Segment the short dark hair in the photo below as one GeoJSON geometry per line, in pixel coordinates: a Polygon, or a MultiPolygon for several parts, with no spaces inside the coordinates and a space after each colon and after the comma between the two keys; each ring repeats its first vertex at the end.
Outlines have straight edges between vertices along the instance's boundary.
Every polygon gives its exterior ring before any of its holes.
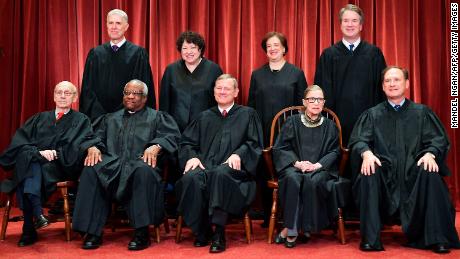
{"type": "Polygon", "coordinates": [[[205,41],[204,39],[199,33],[191,31],[184,31],[186,32],[182,32],[176,41],[176,47],[179,52],[181,52],[182,46],[184,42],[196,44],[201,52],[201,57],[203,57],[205,49],[205,41]]]}
{"type": "Polygon", "coordinates": [[[405,79],[408,80],[409,78],[409,74],[408,70],[404,68],[399,66],[391,65],[392,66],[388,66],[382,71],[381,75],[382,81],[385,75],[389,70],[394,68],[395,69],[399,69],[403,74],[405,79]]]}
{"type": "Polygon", "coordinates": [[[345,7],[341,8],[341,9],[339,12],[339,21],[342,22],[342,18],[345,11],[352,11],[357,13],[360,17],[360,24],[363,24],[364,20],[364,14],[362,10],[362,9],[355,5],[351,4],[347,4],[345,7]]]}
{"type": "Polygon", "coordinates": [[[264,37],[261,43],[261,45],[264,51],[267,52],[267,44],[266,44],[269,39],[275,36],[279,39],[282,45],[285,49],[285,52],[282,54],[285,55],[288,51],[288,45],[286,37],[282,33],[274,31],[270,32],[268,32],[264,37]]]}
{"type": "Polygon", "coordinates": [[[319,90],[323,93],[324,96],[324,92],[323,90],[320,86],[316,85],[311,85],[307,87],[304,91],[304,98],[306,98],[309,92],[319,90]]]}

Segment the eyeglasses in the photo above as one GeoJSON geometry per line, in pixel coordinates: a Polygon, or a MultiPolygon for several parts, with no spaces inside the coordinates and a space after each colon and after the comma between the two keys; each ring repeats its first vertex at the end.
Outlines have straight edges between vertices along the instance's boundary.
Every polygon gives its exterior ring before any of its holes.
{"type": "Polygon", "coordinates": [[[54,94],[59,96],[63,94],[64,94],[64,96],[68,97],[73,95],[74,93],[75,95],[75,92],[67,91],[55,91],[54,94]]]}
{"type": "Polygon", "coordinates": [[[136,96],[141,96],[145,94],[142,92],[129,91],[125,90],[124,92],[123,90],[123,95],[126,96],[128,96],[132,94],[136,96]]]}
{"type": "Polygon", "coordinates": [[[308,97],[310,98],[305,98],[305,101],[306,99],[308,103],[314,103],[316,102],[320,103],[324,103],[325,102],[325,98],[320,98],[312,97],[308,97]]]}

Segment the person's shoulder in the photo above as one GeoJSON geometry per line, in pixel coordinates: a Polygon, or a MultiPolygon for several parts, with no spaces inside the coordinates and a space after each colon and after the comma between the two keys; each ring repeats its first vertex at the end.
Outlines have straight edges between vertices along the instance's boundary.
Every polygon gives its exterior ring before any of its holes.
{"type": "Polygon", "coordinates": [[[72,109],[70,111],[73,117],[76,117],[74,118],[84,120],[88,119],[89,121],[89,117],[83,113],[72,109]]]}
{"type": "Polygon", "coordinates": [[[295,65],[291,63],[287,62],[286,61],[285,67],[286,65],[286,69],[290,70],[296,73],[303,73],[303,70],[295,65]]]}
{"type": "Polygon", "coordinates": [[[363,41],[359,44],[362,44],[361,49],[366,52],[368,53],[377,54],[382,54],[382,53],[381,49],[377,46],[366,41],[363,41]]]}
{"type": "Polygon", "coordinates": [[[108,42],[104,43],[100,45],[96,46],[90,50],[90,53],[100,54],[102,53],[106,53],[110,48],[110,44],[111,43],[108,42]]]}
{"type": "Polygon", "coordinates": [[[172,70],[170,69],[176,70],[182,67],[182,63],[181,65],[182,60],[180,59],[179,59],[175,61],[171,63],[170,63],[167,65],[165,70],[172,70]]]}
{"type": "Polygon", "coordinates": [[[266,73],[269,71],[269,67],[268,63],[264,63],[263,65],[256,69],[251,73],[255,76],[256,76],[266,73]]]}

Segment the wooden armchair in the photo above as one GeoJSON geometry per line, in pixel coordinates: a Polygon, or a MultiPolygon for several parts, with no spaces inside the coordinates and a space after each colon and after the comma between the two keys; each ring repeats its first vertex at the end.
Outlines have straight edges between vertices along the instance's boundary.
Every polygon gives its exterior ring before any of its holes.
{"type": "MultiPolygon", "coordinates": [[[[69,201],[68,188],[74,187],[78,184],[73,181],[65,181],[56,183],[57,191],[59,190],[64,202],[63,207],[65,227],[65,231],[66,241],[71,241],[71,221],[69,201]]],[[[9,221],[11,221],[10,217],[11,206],[11,202],[14,196],[14,192],[12,192],[7,195],[7,199],[3,217],[1,230],[0,235],[0,240],[5,240],[6,235],[6,231],[9,221]]],[[[55,217],[49,217],[49,220],[53,222],[59,221],[59,219],[55,217]]],[[[48,202],[49,203],[53,201],[51,198],[48,202]]]]}
{"type": "MultiPolygon", "coordinates": [[[[268,232],[268,242],[269,244],[273,242],[275,224],[277,219],[276,217],[278,206],[278,181],[272,158],[272,150],[275,139],[282,127],[282,126],[289,116],[299,113],[303,113],[305,110],[305,106],[294,106],[290,107],[287,107],[276,114],[272,122],[270,134],[270,138],[269,147],[263,150],[263,156],[270,178],[267,183],[268,187],[273,190],[272,199],[272,206],[268,232]]],[[[323,109],[323,116],[329,118],[335,122],[339,132],[339,142],[341,154],[341,159],[339,165],[339,175],[343,175],[347,161],[349,158],[349,153],[348,149],[344,148],[342,144],[342,133],[340,121],[336,114],[325,106],[323,109]]],[[[337,222],[338,232],[338,238],[341,244],[346,244],[344,222],[342,214],[342,208],[338,208],[338,218],[337,222]]]]}

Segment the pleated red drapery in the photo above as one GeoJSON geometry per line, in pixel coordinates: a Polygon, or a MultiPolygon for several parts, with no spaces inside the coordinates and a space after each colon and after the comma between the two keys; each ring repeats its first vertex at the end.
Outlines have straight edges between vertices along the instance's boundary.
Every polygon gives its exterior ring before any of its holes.
{"type": "Polygon", "coordinates": [[[339,0],[162,0],[40,0],[0,0],[0,68],[1,89],[0,100],[0,150],[6,148],[16,128],[34,113],[53,108],[53,86],[61,80],[69,80],[80,87],[86,55],[91,48],[108,40],[105,27],[106,12],[114,8],[120,8],[128,13],[130,26],[127,35],[128,40],[145,47],[149,53],[157,97],[161,77],[166,65],[179,58],[174,42],[181,31],[188,30],[198,31],[205,37],[207,45],[206,56],[220,65],[226,73],[230,73],[238,78],[241,90],[238,103],[246,104],[251,72],[266,62],[265,54],[259,45],[266,32],[274,30],[282,32],[287,36],[289,47],[286,59],[304,70],[308,82],[312,83],[318,58],[322,50],[340,39],[340,29],[337,15],[340,8],[349,3],[357,4],[363,9],[365,16],[362,38],[379,46],[385,55],[387,63],[407,67],[410,72],[411,89],[408,95],[412,100],[429,105],[439,116],[447,129],[451,142],[448,164],[453,176],[446,179],[457,209],[460,209],[460,166],[457,161],[460,154],[459,131],[450,127],[450,33],[449,29],[451,0],[432,1],[428,0],[357,0],[353,1],[339,0]]]}

